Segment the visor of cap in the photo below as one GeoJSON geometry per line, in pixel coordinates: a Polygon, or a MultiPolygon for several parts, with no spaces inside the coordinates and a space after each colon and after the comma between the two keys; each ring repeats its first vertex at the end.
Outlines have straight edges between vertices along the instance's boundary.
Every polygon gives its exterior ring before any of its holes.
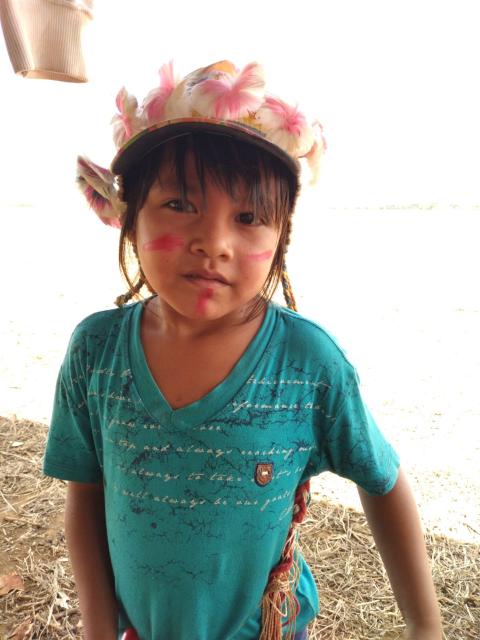
{"type": "Polygon", "coordinates": [[[167,121],[146,129],[130,139],[118,152],[111,164],[111,172],[117,175],[124,175],[147,156],[154,149],[171,140],[198,131],[230,137],[250,143],[272,154],[284,163],[298,181],[300,172],[300,163],[278,146],[268,140],[257,130],[249,126],[230,121],[219,121],[208,118],[182,118],[180,119],[167,121]]]}

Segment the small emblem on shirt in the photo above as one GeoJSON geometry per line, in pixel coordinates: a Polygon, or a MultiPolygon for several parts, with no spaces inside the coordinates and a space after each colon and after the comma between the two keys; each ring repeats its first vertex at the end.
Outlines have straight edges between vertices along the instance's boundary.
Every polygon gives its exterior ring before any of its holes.
{"type": "Polygon", "coordinates": [[[273,463],[259,463],[256,465],[255,476],[255,481],[258,485],[263,486],[267,485],[272,479],[273,475],[273,463]]]}

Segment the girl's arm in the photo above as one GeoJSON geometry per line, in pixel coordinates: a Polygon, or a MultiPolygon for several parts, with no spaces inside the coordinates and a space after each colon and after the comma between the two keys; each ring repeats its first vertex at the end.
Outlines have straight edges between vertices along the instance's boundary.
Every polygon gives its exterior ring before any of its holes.
{"type": "Polygon", "coordinates": [[[65,524],[66,539],[78,594],[83,623],[85,640],[117,640],[117,606],[113,583],[113,577],[107,543],[104,509],[103,485],[69,482],[67,489],[65,524]]]}
{"type": "Polygon", "coordinates": [[[432,578],[419,516],[413,496],[404,474],[401,469],[397,481],[392,490],[384,496],[370,496],[362,489],[358,488],[362,504],[373,535],[387,572],[394,594],[407,626],[407,637],[411,640],[441,640],[442,636],[441,618],[432,578]]]}

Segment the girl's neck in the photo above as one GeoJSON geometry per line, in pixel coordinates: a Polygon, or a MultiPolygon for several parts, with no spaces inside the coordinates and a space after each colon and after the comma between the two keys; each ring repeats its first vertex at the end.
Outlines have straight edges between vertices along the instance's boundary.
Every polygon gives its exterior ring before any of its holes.
{"type": "Polygon", "coordinates": [[[240,309],[233,313],[214,320],[202,320],[188,318],[179,314],[156,295],[145,302],[144,326],[146,330],[156,334],[160,337],[178,341],[192,341],[205,338],[225,336],[233,332],[245,330],[249,333],[258,329],[262,323],[268,303],[254,316],[250,316],[250,306],[240,309]]]}

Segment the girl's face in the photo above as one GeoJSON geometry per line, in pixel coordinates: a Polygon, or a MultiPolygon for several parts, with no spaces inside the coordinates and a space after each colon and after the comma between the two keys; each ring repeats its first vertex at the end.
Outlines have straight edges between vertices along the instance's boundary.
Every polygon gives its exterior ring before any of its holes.
{"type": "Polygon", "coordinates": [[[159,179],[154,183],[137,218],[134,235],[138,258],[144,274],[152,290],[156,292],[164,305],[185,318],[203,320],[244,317],[251,303],[261,290],[269,273],[279,239],[279,231],[275,225],[257,219],[246,196],[246,190],[239,185],[233,198],[207,176],[203,193],[195,168],[193,157],[189,153],[185,166],[187,193],[183,199],[173,168],[164,168],[159,179]]]}

